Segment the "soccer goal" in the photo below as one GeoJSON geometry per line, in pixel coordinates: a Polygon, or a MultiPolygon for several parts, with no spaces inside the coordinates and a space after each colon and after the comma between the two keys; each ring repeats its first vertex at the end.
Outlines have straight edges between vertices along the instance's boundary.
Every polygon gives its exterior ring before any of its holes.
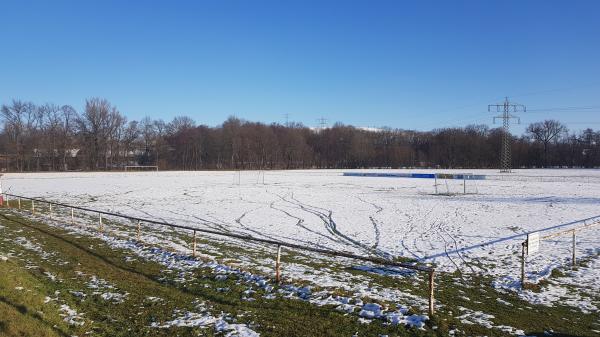
{"type": "Polygon", "coordinates": [[[469,173],[459,174],[444,174],[436,173],[434,179],[434,191],[436,195],[449,195],[472,194],[478,194],[478,189],[477,184],[478,176],[469,173]]]}
{"type": "Polygon", "coordinates": [[[157,171],[159,170],[158,166],[144,165],[132,165],[130,166],[125,166],[125,171],[157,171]]]}

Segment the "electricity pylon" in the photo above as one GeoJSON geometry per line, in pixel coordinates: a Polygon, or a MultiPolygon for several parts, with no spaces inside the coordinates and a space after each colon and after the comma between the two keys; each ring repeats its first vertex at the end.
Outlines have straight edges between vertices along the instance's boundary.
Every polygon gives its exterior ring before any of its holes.
{"type": "Polygon", "coordinates": [[[326,126],[327,122],[327,118],[326,120],[324,117],[320,117],[322,118],[317,119],[317,123],[318,122],[320,126],[320,130],[324,130],[326,126]]]}
{"type": "Polygon", "coordinates": [[[511,142],[512,138],[510,132],[510,123],[511,119],[517,120],[517,124],[520,124],[520,118],[510,113],[526,112],[526,108],[523,104],[511,103],[507,96],[502,104],[496,104],[488,105],[488,112],[492,112],[495,107],[496,112],[502,112],[502,115],[492,117],[495,124],[496,119],[502,119],[503,123],[503,134],[501,151],[500,170],[502,172],[511,172],[511,166],[512,162],[511,155],[511,142]]]}

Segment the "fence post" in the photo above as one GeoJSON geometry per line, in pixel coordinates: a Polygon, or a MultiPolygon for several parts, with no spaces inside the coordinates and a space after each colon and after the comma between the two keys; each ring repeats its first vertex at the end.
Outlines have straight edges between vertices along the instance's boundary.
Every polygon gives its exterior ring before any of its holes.
{"type": "Polygon", "coordinates": [[[572,267],[575,267],[576,265],[576,232],[577,231],[573,230],[572,235],[572,267]]]}
{"type": "Polygon", "coordinates": [[[19,196],[18,201],[18,208],[20,211],[21,207],[21,199],[19,196]]]}
{"type": "Polygon", "coordinates": [[[281,252],[282,248],[281,245],[278,245],[276,261],[276,265],[275,267],[276,271],[275,278],[276,283],[280,283],[281,279],[280,267],[281,265],[281,252]]]}
{"type": "Polygon", "coordinates": [[[71,206],[70,210],[71,212],[71,225],[74,225],[74,210],[71,206]]]}
{"type": "Polygon", "coordinates": [[[137,222],[137,240],[140,241],[141,241],[141,222],[139,219],[137,222]]]}
{"type": "Polygon", "coordinates": [[[10,203],[9,195],[7,194],[5,194],[6,206],[6,208],[10,208],[10,204],[9,201],[10,203]]]}
{"type": "Polygon", "coordinates": [[[434,280],[435,270],[433,267],[430,271],[429,276],[429,315],[432,316],[435,314],[434,303],[434,291],[435,285],[434,280]]]}
{"type": "Polygon", "coordinates": [[[466,194],[466,175],[463,175],[463,194],[466,194]]]}
{"type": "Polygon", "coordinates": [[[99,230],[102,234],[104,231],[104,227],[102,219],[102,215],[101,213],[97,213],[99,214],[99,230]]]}
{"type": "Polygon", "coordinates": [[[33,199],[31,201],[31,205],[32,215],[35,215],[35,203],[33,199]]]}
{"type": "Polygon", "coordinates": [[[192,256],[195,257],[196,257],[196,251],[197,243],[197,239],[196,241],[197,233],[195,229],[193,232],[193,243],[192,256]]]}
{"type": "Polygon", "coordinates": [[[49,217],[52,221],[53,216],[52,213],[52,205],[50,202],[49,207],[49,217]]]}
{"type": "Polygon", "coordinates": [[[437,176],[437,175],[438,174],[434,173],[434,181],[435,193],[437,196],[438,192],[437,176]]]}
{"type": "Polygon", "coordinates": [[[525,240],[522,244],[521,264],[521,284],[523,289],[525,285],[525,272],[526,256],[525,251],[526,253],[526,248],[527,240],[525,240]]]}

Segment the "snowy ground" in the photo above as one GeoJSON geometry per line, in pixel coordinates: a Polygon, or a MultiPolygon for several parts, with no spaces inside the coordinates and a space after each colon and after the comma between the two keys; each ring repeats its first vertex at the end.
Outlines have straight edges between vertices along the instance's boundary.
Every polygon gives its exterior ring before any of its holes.
{"type": "MultiPolygon", "coordinates": [[[[493,175],[492,180],[467,182],[467,195],[435,196],[434,181],[429,179],[346,177],[337,170],[305,170],[299,171],[89,173],[8,174],[2,177],[4,192],[52,200],[176,223],[364,254],[413,258],[425,263],[434,263],[443,271],[460,271],[463,275],[476,274],[493,275],[496,288],[514,290],[518,287],[520,248],[527,232],[540,231],[546,234],[581,226],[585,220],[600,216],[600,170],[517,170],[513,174],[502,175],[490,170],[468,170],[469,173],[493,175]]],[[[533,281],[548,276],[554,267],[568,263],[571,255],[571,236],[565,236],[541,242],[541,253],[528,258],[528,279],[533,281]]],[[[600,293],[600,283],[594,268],[589,268],[590,272],[578,272],[571,277],[565,276],[540,293],[521,292],[520,296],[532,302],[550,305],[559,299],[565,300],[564,287],[570,287],[573,279],[593,293],[600,293]]],[[[582,258],[600,253],[600,226],[578,233],[577,255],[582,258]]],[[[566,302],[587,311],[596,311],[598,305],[580,293],[566,298],[566,302]]],[[[438,192],[463,192],[462,181],[438,181],[438,192]]]]}

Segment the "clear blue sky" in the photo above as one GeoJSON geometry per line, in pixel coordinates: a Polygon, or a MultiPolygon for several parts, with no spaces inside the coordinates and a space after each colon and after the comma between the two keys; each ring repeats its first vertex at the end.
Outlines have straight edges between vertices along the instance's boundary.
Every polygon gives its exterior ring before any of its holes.
{"type": "Polygon", "coordinates": [[[536,111],[521,115],[523,123],[549,118],[560,119],[574,129],[600,126],[600,1],[216,1],[208,1],[2,1],[0,22],[0,102],[7,103],[12,98],[72,105],[81,111],[85,98],[96,96],[108,99],[130,118],[138,119],[147,116],[168,120],[177,115],[189,115],[202,124],[217,125],[230,115],[254,121],[283,122],[285,112],[291,119],[313,127],[318,117],[360,126],[387,126],[420,130],[474,123],[492,123],[486,106],[508,96],[536,111]],[[556,110],[564,107],[579,107],[583,109],[556,110]]]}

